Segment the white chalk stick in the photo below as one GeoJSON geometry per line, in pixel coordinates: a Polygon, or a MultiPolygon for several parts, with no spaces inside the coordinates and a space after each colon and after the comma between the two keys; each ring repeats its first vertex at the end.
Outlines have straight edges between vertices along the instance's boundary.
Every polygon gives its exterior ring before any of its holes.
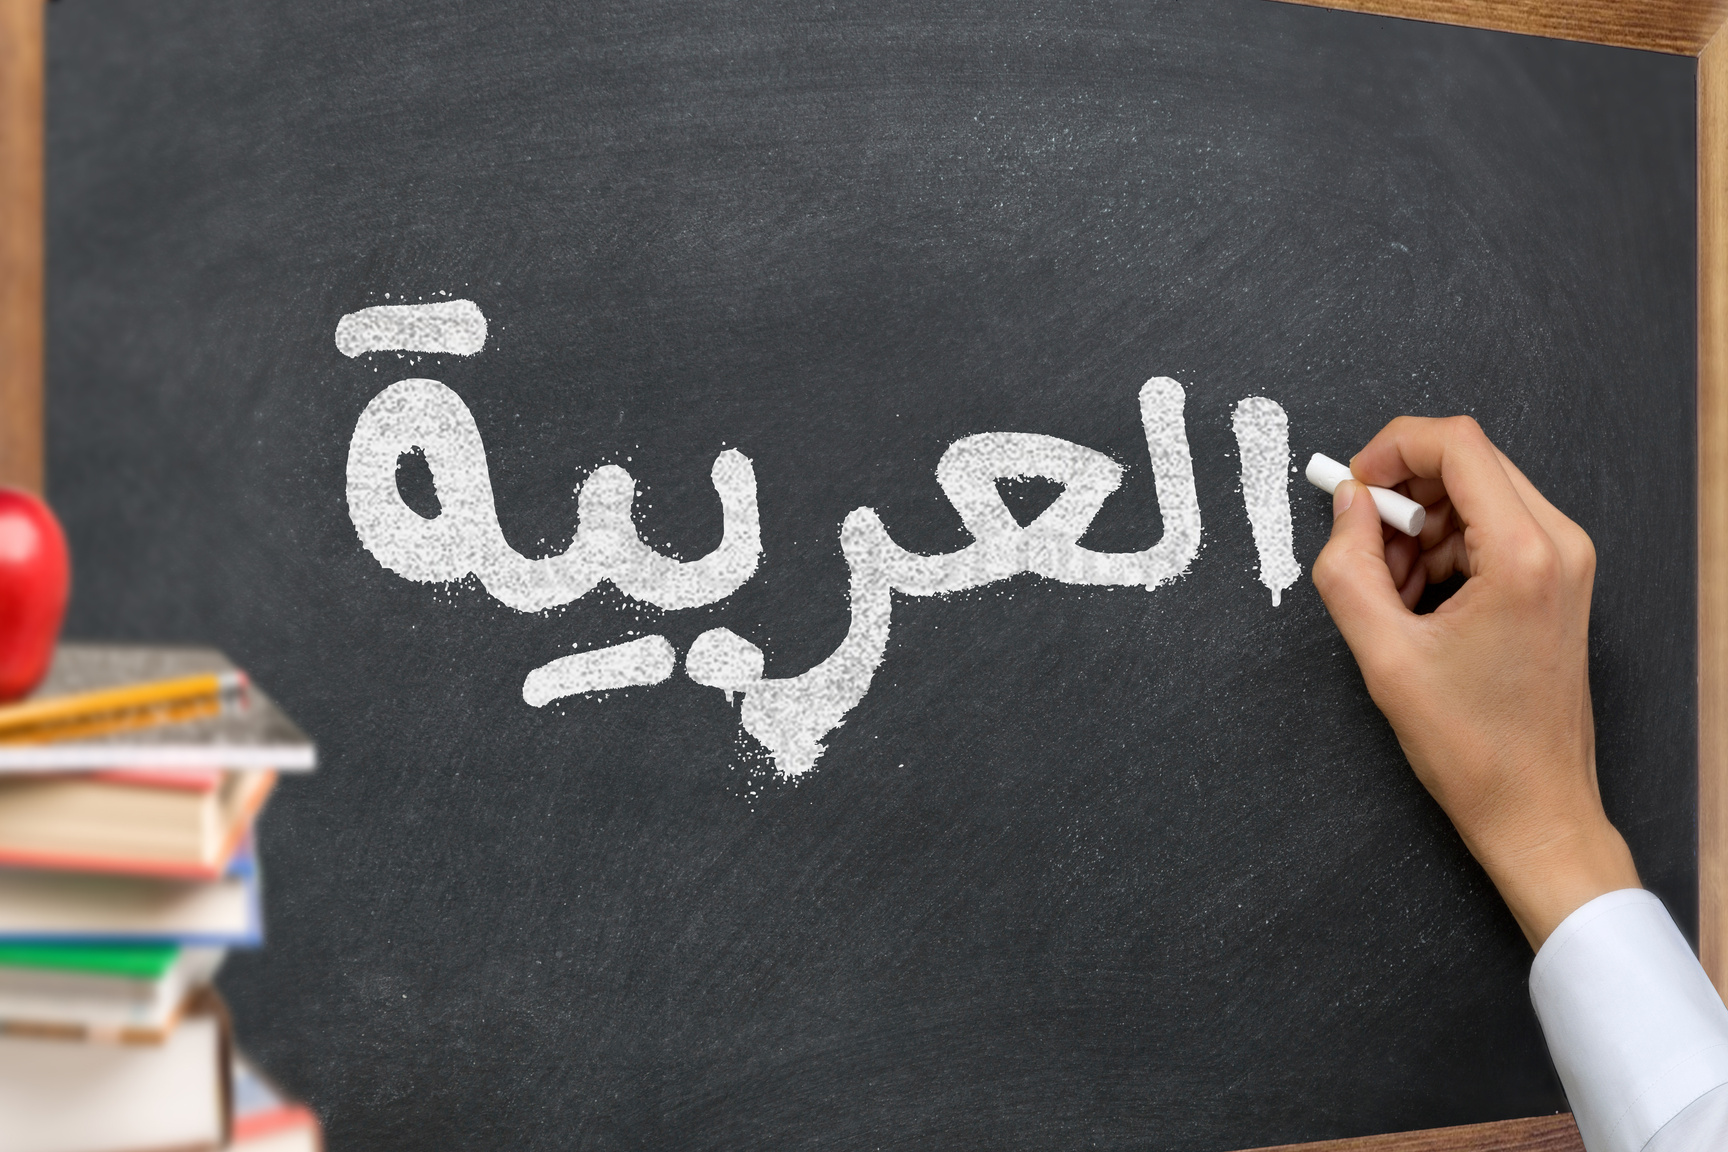
{"type": "MultiPolygon", "coordinates": [[[[1425,523],[1425,510],[1423,506],[1391,490],[1369,485],[1368,490],[1384,523],[1409,536],[1417,536],[1425,523]]],[[[1354,477],[1347,466],[1317,452],[1312,457],[1306,469],[1306,478],[1313,484],[1329,494],[1333,493],[1340,482],[1354,477]]]]}

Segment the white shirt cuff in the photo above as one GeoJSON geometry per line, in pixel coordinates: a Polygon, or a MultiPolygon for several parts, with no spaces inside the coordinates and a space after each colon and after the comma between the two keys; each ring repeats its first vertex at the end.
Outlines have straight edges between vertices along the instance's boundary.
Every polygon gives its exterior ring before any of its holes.
{"type": "Polygon", "coordinates": [[[1531,998],[1588,1152],[1640,1152],[1655,1134],[1691,1104],[1728,1081],[1728,1011],[1660,901],[1646,890],[1630,889],[1605,894],[1571,913],[1545,942],[1533,964],[1530,979],[1531,998]]]}
{"type": "Polygon", "coordinates": [[[1645,1146],[1644,1152],[1720,1152],[1728,1140],[1728,1083],[1701,1097],[1688,1106],[1674,1119],[1661,1128],[1645,1146]]]}

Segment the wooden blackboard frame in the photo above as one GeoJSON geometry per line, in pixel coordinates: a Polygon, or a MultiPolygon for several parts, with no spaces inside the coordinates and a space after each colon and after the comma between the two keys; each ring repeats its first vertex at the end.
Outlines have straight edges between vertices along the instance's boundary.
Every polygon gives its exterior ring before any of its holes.
{"type": "MultiPolygon", "coordinates": [[[[1728,29],[1728,0],[1285,0],[1322,7],[1692,56],[1698,60],[1696,109],[1698,192],[1697,253],[1698,781],[1699,952],[1719,992],[1728,989],[1728,29]]],[[[45,238],[44,210],[45,0],[0,0],[0,483],[44,489],[45,238]]],[[[1583,1145],[1568,1113],[1469,1126],[1283,1146],[1287,1152],[1579,1152],[1583,1145]]]]}
{"type": "Polygon", "coordinates": [[[0,483],[22,486],[40,492],[43,487],[44,424],[43,391],[45,336],[45,295],[44,154],[45,0],[0,0],[0,483]]]}

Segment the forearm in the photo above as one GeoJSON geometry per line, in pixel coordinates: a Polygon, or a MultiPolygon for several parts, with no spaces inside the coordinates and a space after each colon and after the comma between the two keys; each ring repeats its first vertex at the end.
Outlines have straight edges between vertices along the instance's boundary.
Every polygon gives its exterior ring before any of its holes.
{"type": "Polygon", "coordinates": [[[1532,829],[1517,836],[1481,845],[1466,835],[1466,842],[1496,886],[1533,949],[1537,951],[1571,913],[1607,893],[1641,886],[1637,871],[1625,840],[1598,809],[1557,828],[1532,829]]]}

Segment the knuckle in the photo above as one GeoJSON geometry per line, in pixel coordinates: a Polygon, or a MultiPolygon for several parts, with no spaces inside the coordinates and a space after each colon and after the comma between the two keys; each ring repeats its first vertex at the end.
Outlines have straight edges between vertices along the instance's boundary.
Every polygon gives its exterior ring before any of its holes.
{"type": "Polygon", "coordinates": [[[1329,590],[1335,587],[1340,575],[1338,571],[1340,563],[1337,557],[1336,550],[1329,546],[1321,551],[1312,565],[1311,576],[1313,582],[1323,598],[1327,596],[1329,590]]]}
{"type": "Polygon", "coordinates": [[[1591,537],[1582,529],[1575,526],[1571,535],[1571,566],[1577,574],[1583,577],[1591,577],[1595,573],[1597,562],[1597,554],[1591,537]]]}
{"type": "Polygon", "coordinates": [[[1476,419],[1468,415],[1457,415],[1447,419],[1448,431],[1459,438],[1487,441],[1487,436],[1476,419]]]}
{"type": "Polygon", "coordinates": [[[1509,550],[1509,563],[1513,573],[1520,583],[1538,585],[1551,583],[1562,576],[1561,558],[1557,547],[1542,533],[1528,530],[1514,539],[1509,550]]]}

